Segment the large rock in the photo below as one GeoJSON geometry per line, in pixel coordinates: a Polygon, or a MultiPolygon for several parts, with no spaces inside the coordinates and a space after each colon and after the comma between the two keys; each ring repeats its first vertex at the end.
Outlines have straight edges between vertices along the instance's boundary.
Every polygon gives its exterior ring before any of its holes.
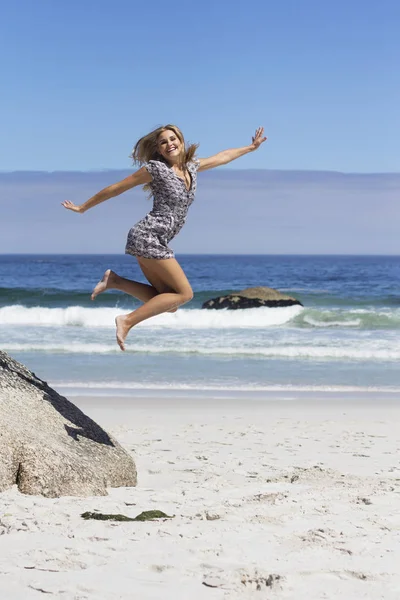
{"type": "Polygon", "coordinates": [[[107,487],[135,486],[137,478],[135,463],[125,450],[112,437],[74,405],[51,388],[25,367],[0,350],[0,492],[16,484],[22,493],[55,497],[66,495],[78,496],[107,495],[107,487]]]}
{"type": "Polygon", "coordinates": [[[211,299],[202,304],[202,308],[211,309],[237,309],[252,308],[264,306],[271,307],[283,307],[297,305],[302,306],[301,302],[290,296],[281,293],[273,288],[263,287],[256,287],[245,289],[236,293],[211,299]]]}

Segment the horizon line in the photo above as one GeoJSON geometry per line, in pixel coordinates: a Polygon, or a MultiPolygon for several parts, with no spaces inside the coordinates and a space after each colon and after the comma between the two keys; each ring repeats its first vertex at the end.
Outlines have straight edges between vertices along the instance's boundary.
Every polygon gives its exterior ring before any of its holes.
{"type": "MultiPolygon", "coordinates": [[[[369,253],[355,254],[341,253],[343,254],[331,253],[319,254],[315,253],[301,254],[293,254],[289,253],[285,254],[279,253],[264,254],[246,253],[244,254],[228,253],[174,253],[179,257],[197,257],[201,256],[210,257],[355,257],[368,257],[372,258],[377,257],[400,257],[400,253],[387,254],[387,253],[371,254],[369,253]]],[[[44,253],[6,253],[0,252],[0,257],[7,256],[122,256],[128,256],[123,253],[66,253],[62,252],[44,253]]]]}
{"type": "MultiPolygon", "coordinates": [[[[298,169],[294,168],[290,169],[274,168],[227,168],[221,167],[218,172],[252,172],[305,173],[340,174],[341,175],[400,175],[400,171],[347,171],[324,169],[298,169]]],[[[34,173],[49,174],[96,174],[125,171],[131,171],[136,168],[141,168],[134,166],[130,167],[110,168],[85,169],[87,170],[73,169],[62,170],[60,169],[53,170],[33,169],[0,170],[0,175],[13,174],[30,174],[34,173]]],[[[215,171],[215,169],[209,169],[208,171],[215,171]]]]}

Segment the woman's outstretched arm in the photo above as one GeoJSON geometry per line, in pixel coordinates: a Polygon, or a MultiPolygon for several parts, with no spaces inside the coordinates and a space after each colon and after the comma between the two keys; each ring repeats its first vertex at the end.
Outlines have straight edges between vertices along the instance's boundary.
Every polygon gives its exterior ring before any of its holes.
{"type": "Polygon", "coordinates": [[[252,143],[249,145],[241,148],[229,149],[218,153],[210,157],[206,158],[200,159],[200,165],[198,170],[202,171],[220,166],[228,163],[244,155],[257,149],[262,143],[266,141],[267,137],[264,137],[264,128],[261,127],[256,130],[255,134],[252,138],[252,143]]]}
{"type": "Polygon", "coordinates": [[[89,209],[136,186],[145,184],[151,182],[152,178],[148,171],[143,167],[131,175],[120,181],[105,188],[97,193],[81,205],[76,205],[72,202],[68,200],[61,203],[65,208],[79,213],[84,213],[89,209]]]}

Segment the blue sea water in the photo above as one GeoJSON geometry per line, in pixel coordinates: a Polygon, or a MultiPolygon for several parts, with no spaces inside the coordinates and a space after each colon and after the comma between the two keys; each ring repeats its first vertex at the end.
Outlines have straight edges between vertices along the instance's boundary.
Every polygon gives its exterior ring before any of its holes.
{"type": "Polygon", "coordinates": [[[126,277],[143,281],[143,277],[134,259],[128,256],[106,255],[1,255],[0,260],[0,346],[62,392],[69,395],[87,393],[129,394],[134,390],[211,390],[228,391],[307,390],[400,391],[400,256],[219,256],[203,255],[178,257],[195,291],[194,300],[173,314],[160,315],[140,324],[129,333],[126,353],[120,351],[115,341],[114,316],[134,310],[139,304],[135,299],[115,291],[103,293],[92,303],[89,293],[108,267],[126,277]],[[273,287],[298,298],[305,307],[265,308],[231,311],[204,310],[200,307],[205,300],[220,294],[258,285],[273,287]]]}

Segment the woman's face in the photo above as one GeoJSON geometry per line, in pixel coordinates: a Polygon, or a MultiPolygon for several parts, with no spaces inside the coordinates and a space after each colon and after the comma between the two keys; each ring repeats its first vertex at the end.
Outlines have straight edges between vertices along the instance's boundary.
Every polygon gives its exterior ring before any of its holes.
{"type": "Polygon", "coordinates": [[[172,164],[178,161],[183,148],[180,140],[173,130],[165,130],[159,135],[157,144],[158,150],[162,157],[172,164]]]}

